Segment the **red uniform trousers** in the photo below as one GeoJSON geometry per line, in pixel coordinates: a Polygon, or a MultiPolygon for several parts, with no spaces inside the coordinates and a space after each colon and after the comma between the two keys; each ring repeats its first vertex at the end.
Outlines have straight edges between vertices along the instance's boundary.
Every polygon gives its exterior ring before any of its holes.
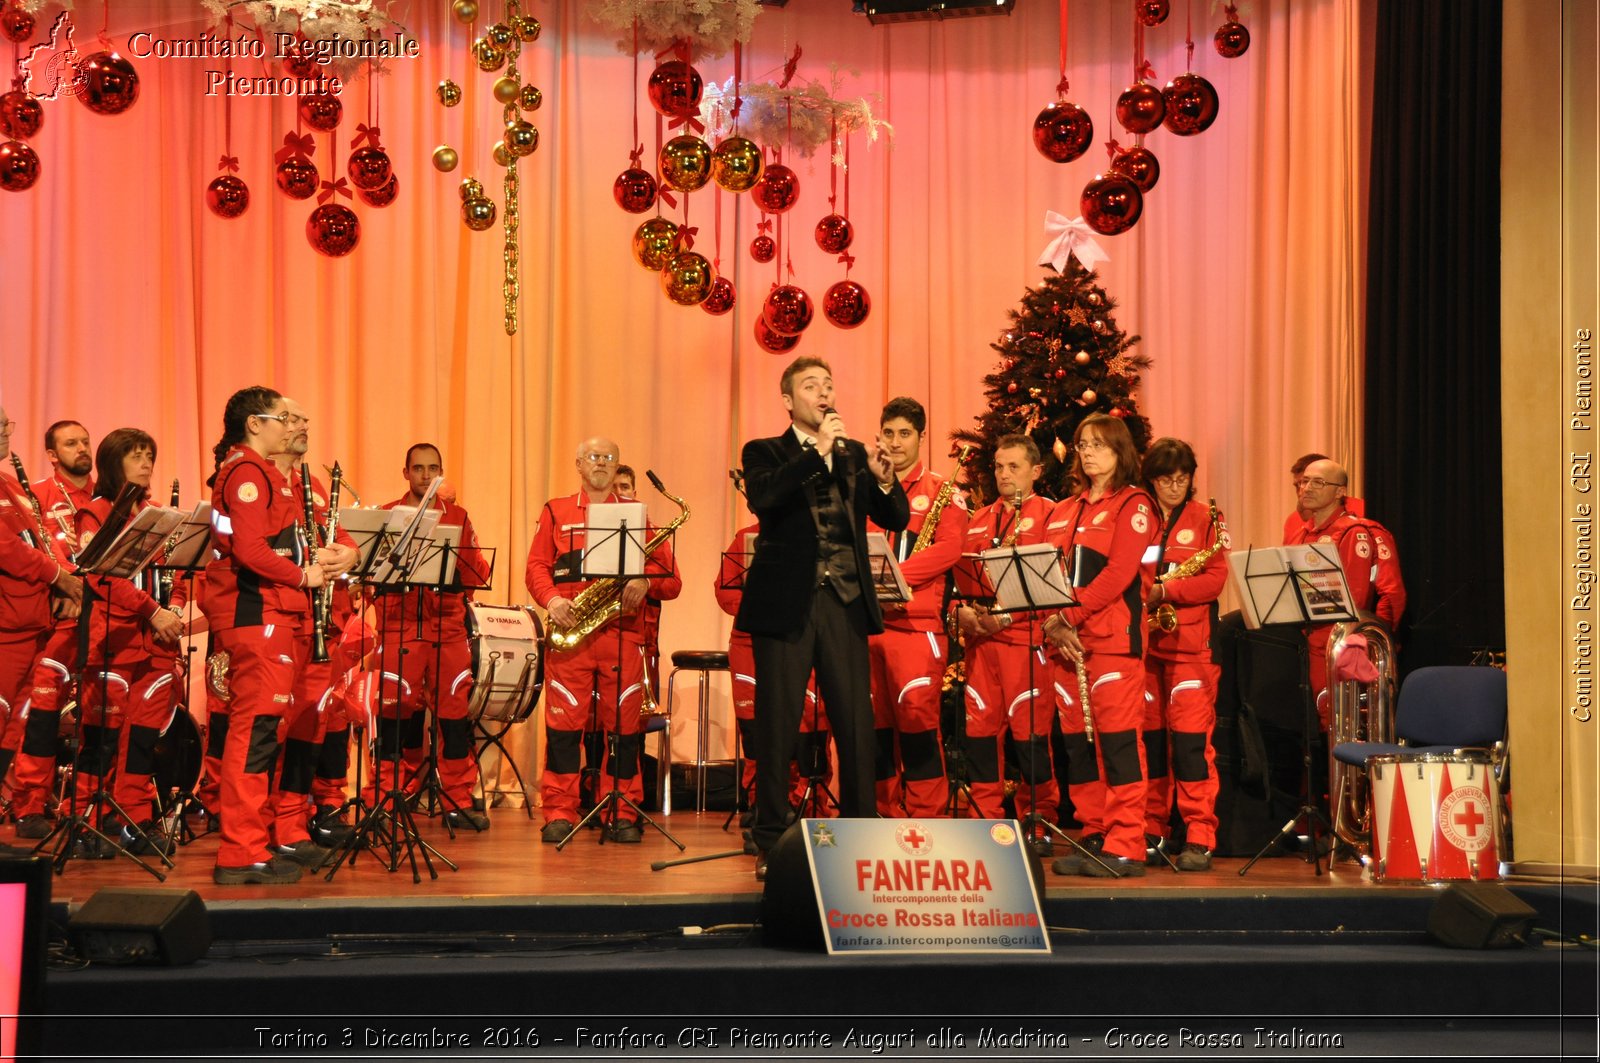
{"type": "Polygon", "coordinates": [[[977,818],[998,818],[1003,814],[1004,782],[1000,771],[1005,733],[1012,735],[1019,758],[1020,783],[1014,797],[1018,819],[1037,815],[1053,825],[1059,816],[1059,788],[1054,777],[1050,746],[1051,714],[1056,708],[1048,686],[1053,672],[1042,650],[1003,634],[980,639],[968,646],[966,693],[966,749],[969,765],[972,815],[977,818]]]}
{"type": "Polygon", "coordinates": [[[398,788],[410,794],[420,785],[426,751],[428,708],[432,708],[440,736],[435,769],[445,801],[455,808],[470,808],[477,767],[468,712],[473,678],[470,647],[464,629],[445,624],[440,646],[430,636],[404,636],[398,656],[392,646],[376,650],[384,674],[380,683],[381,713],[377,721],[377,742],[374,748],[373,783],[379,793],[398,788]],[[400,776],[396,777],[395,755],[400,754],[400,776]]]}
{"type": "Polygon", "coordinates": [[[0,784],[3,782],[10,759],[7,754],[15,754],[20,747],[25,724],[20,708],[27,697],[29,681],[36,663],[50,638],[53,627],[34,632],[7,632],[0,636],[0,759],[4,759],[4,766],[0,768],[0,784]]]}
{"type": "Polygon", "coordinates": [[[1146,710],[1143,728],[1147,771],[1147,786],[1145,834],[1166,838],[1175,792],[1177,807],[1186,827],[1185,842],[1214,849],[1216,844],[1218,781],[1212,737],[1216,719],[1215,704],[1220,668],[1208,660],[1170,660],[1151,656],[1146,659],[1146,710]]]}
{"type": "Polygon", "coordinates": [[[215,864],[220,867],[242,867],[270,859],[272,817],[271,778],[278,759],[285,715],[291,710],[301,640],[297,629],[277,624],[213,630],[214,648],[230,654],[228,724],[220,767],[220,787],[218,811],[224,825],[215,864]]]}
{"type": "Polygon", "coordinates": [[[572,651],[553,651],[546,657],[545,710],[546,761],[541,783],[541,797],[545,823],[579,820],[583,732],[589,730],[618,734],[615,757],[605,756],[601,762],[596,797],[609,793],[615,784],[635,804],[644,799],[639,766],[642,741],[640,713],[643,691],[644,647],[640,633],[621,634],[613,623],[593,634],[572,651]]]}
{"type": "Polygon", "coordinates": [[[48,813],[54,788],[59,742],[61,706],[70,699],[72,662],[77,660],[75,619],[56,622],[13,704],[12,718],[7,727],[6,744],[16,741],[18,750],[12,771],[13,810],[15,817],[48,813]]]}
{"type": "MultiPolygon", "coordinates": [[[[755,671],[753,648],[749,636],[735,631],[728,646],[736,723],[739,730],[743,760],[741,785],[746,794],[753,793],[756,770],[756,759],[751,751],[754,747],[755,671]]],[[[814,675],[808,685],[805,708],[802,714],[799,729],[801,740],[797,747],[795,760],[791,764],[790,803],[798,808],[804,799],[808,783],[806,769],[819,758],[823,770],[820,778],[826,786],[834,776],[827,750],[829,739],[826,716],[818,700],[814,675]]]]}
{"type": "Polygon", "coordinates": [[[868,640],[875,728],[877,733],[876,786],[877,809],[880,816],[924,818],[944,816],[949,800],[939,729],[943,677],[946,661],[943,638],[932,632],[891,627],[868,640]]]}
{"type": "Polygon", "coordinates": [[[324,731],[323,710],[327,702],[333,676],[333,661],[318,663],[311,662],[311,637],[308,629],[300,633],[296,656],[301,665],[295,685],[293,701],[284,718],[283,736],[275,779],[273,803],[275,841],[279,845],[294,845],[309,839],[310,796],[317,757],[324,731]]]}
{"type": "Polygon", "coordinates": [[[105,711],[101,712],[102,674],[99,670],[85,677],[83,696],[79,699],[83,714],[82,737],[75,773],[78,808],[85,811],[90,798],[108,776],[115,779],[109,791],[114,802],[135,822],[145,823],[154,817],[154,750],[158,738],[171,724],[178,691],[174,658],[155,656],[115,666],[104,673],[105,711]]]}
{"type": "Polygon", "coordinates": [[[1094,733],[1092,743],[1087,739],[1075,668],[1057,655],[1053,682],[1068,757],[1067,778],[1068,791],[1085,834],[1103,834],[1106,853],[1142,863],[1146,852],[1144,833],[1146,790],[1141,730],[1145,715],[1145,674],[1141,658],[1090,652],[1087,665],[1094,733]]]}
{"type": "Polygon", "coordinates": [[[229,710],[229,698],[222,697],[210,686],[208,661],[208,677],[204,684],[206,701],[205,743],[201,777],[195,792],[197,800],[210,812],[216,813],[220,807],[220,787],[222,758],[228,732],[229,710]]]}

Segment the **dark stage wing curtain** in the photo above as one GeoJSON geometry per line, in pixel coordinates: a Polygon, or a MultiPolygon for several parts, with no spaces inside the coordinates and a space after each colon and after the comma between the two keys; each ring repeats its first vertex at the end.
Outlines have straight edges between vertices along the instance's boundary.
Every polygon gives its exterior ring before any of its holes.
{"type": "Polygon", "coordinates": [[[1365,424],[1367,512],[1395,532],[1410,600],[1401,632],[1403,669],[1468,662],[1474,649],[1506,644],[1502,569],[1499,264],[1501,4],[1498,0],[1392,0],[1380,4],[1376,39],[1366,337],[1365,424]]]}

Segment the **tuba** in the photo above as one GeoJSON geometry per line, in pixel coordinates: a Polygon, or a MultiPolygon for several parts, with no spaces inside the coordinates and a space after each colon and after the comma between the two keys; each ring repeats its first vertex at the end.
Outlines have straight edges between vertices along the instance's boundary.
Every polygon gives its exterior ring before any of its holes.
{"type": "MultiPolygon", "coordinates": [[[[621,600],[626,581],[618,576],[596,580],[580,592],[571,602],[575,620],[569,627],[556,624],[552,619],[548,640],[552,650],[573,650],[602,626],[621,615],[621,600]]],[[[684,500],[667,492],[652,471],[646,469],[646,474],[656,489],[680,507],[681,513],[652,537],[645,545],[643,552],[647,559],[689,518],[690,510],[684,500]]]]}
{"type": "Polygon", "coordinates": [[[1392,636],[1384,625],[1370,618],[1335,625],[1329,637],[1328,664],[1330,675],[1329,693],[1332,700],[1329,739],[1334,835],[1364,855],[1370,851],[1372,809],[1368,779],[1364,768],[1331,760],[1331,749],[1338,743],[1360,741],[1393,743],[1397,684],[1392,636]],[[1379,676],[1371,684],[1350,680],[1332,682],[1332,668],[1347,639],[1358,633],[1366,639],[1368,656],[1379,676]]]}

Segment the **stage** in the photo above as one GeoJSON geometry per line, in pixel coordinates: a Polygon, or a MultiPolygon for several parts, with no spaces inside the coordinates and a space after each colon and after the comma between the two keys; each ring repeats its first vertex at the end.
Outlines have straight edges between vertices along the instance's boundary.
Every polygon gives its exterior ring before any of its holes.
{"type": "MultiPolygon", "coordinates": [[[[653,831],[638,845],[603,844],[589,831],[558,853],[521,809],[498,808],[489,831],[450,838],[438,820],[423,819],[421,835],[460,867],[413,884],[409,864],[391,874],[366,852],[327,881],[325,871],[288,887],[218,887],[211,883],[214,834],[180,848],[164,884],[127,862],[71,861],[53,885],[57,921],[104,886],[193,890],[203,899],[214,941],[201,961],[180,967],[52,966],[47,985],[46,1051],[53,1057],[182,1058],[293,1055],[299,1058],[433,1054],[452,1058],[630,1054],[767,1058],[776,1055],[894,1055],[1029,1058],[1066,1054],[1056,1037],[1071,1036],[1071,1054],[1257,1053],[1593,1055],[1596,952],[1578,946],[1479,951],[1442,948],[1423,933],[1441,888],[1374,883],[1348,862],[1319,876],[1298,856],[1271,856],[1240,877],[1244,859],[1218,859],[1211,872],[1179,874],[1162,868],[1118,883],[1045,874],[1044,908],[1054,950],[1052,956],[934,955],[839,957],[765,945],[752,858],[741,855],[652,870],[653,863],[738,849],[738,833],[722,831],[726,813],[678,812],[664,821],[686,847],[683,854],[653,831]]],[[[1596,886],[1508,882],[1540,914],[1536,924],[1570,937],[1596,933],[1596,886]]]]}

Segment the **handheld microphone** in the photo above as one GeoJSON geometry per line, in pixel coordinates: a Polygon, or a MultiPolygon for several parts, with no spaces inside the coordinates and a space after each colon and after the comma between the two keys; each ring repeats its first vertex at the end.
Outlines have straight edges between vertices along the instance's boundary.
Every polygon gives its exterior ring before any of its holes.
{"type": "MultiPolygon", "coordinates": [[[[834,454],[842,456],[847,453],[849,440],[844,437],[838,437],[834,440],[833,449],[834,454]]],[[[831,414],[836,414],[836,409],[830,406],[825,406],[820,408],[825,417],[831,414]]]]}

